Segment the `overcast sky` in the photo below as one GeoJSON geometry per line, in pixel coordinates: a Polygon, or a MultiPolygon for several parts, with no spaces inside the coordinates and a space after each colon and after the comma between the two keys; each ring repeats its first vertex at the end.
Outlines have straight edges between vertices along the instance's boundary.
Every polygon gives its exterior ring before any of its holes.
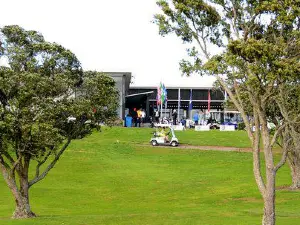
{"type": "Polygon", "coordinates": [[[85,70],[91,70],[115,72],[132,72],[133,77],[134,86],[156,86],[162,81],[167,86],[208,87],[212,85],[214,78],[197,76],[188,78],[181,76],[178,63],[182,58],[186,57],[186,46],[182,44],[181,40],[173,35],[165,37],[159,36],[157,26],[151,22],[155,13],[159,12],[159,8],[156,5],[155,0],[52,0],[1,0],[0,26],[17,24],[26,29],[36,30],[42,33],[47,41],[56,42],[69,49],[76,54],[85,70]]]}

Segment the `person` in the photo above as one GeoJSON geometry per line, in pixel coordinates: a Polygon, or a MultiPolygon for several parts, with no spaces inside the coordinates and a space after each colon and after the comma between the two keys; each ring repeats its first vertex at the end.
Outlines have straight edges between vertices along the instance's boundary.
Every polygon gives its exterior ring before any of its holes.
{"type": "Polygon", "coordinates": [[[134,108],[132,114],[133,122],[135,125],[136,128],[137,126],[137,117],[138,117],[137,113],[136,108],[134,108]]]}
{"type": "Polygon", "coordinates": [[[193,116],[193,119],[195,123],[195,125],[198,125],[199,119],[199,115],[197,111],[193,116]]]}
{"type": "Polygon", "coordinates": [[[185,117],[182,117],[181,122],[184,127],[186,127],[186,121],[185,117]]]}
{"type": "Polygon", "coordinates": [[[177,113],[175,109],[174,109],[172,114],[173,120],[173,125],[176,125],[177,119],[177,113]]]}
{"type": "Polygon", "coordinates": [[[199,116],[199,120],[198,120],[200,125],[204,125],[204,117],[203,112],[201,109],[199,116]]]}
{"type": "Polygon", "coordinates": [[[162,127],[161,131],[159,132],[159,136],[164,138],[165,143],[166,142],[169,142],[168,134],[165,128],[166,127],[162,127]]]}
{"type": "Polygon", "coordinates": [[[159,112],[156,108],[155,115],[155,119],[156,123],[159,123],[159,112]]]}
{"type": "Polygon", "coordinates": [[[142,125],[145,123],[146,113],[144,109],[142,109],[141,112],[141,121],[142,125]]]}
{"type": "Polygon", "coordinates": [[[141,127],[142,113],[142,109],[139,109],[137,112],[137,123],[138,127],[141,127]]]}

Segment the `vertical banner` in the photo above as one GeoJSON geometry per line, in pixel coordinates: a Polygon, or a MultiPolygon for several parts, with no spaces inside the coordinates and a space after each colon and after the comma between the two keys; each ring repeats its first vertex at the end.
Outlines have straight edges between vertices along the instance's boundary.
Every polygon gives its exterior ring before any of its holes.
{"type": "Polygon", "coordinates": [[[210,111],[210,105],[211,101],[210,90],[208,90],[208,114],[210,111]]]}
{"type": "Polygon", "coordinates": [[[181,106],[180,107],[181,101],[180,103],[181,99],[180,92],[180,88],[178,88],[178,118],[180,122],[180,108],[181,106]]]}
{"type": "Polygon", "coordinates": [[[192,106],[193,108],[192,103],[192,89],[190,89],[190,93],[189,104],[188,111],[189,115],[188,115],[191,120],[192,117],[192,111],[191,113],[192,109],[192,106]]]}
{"type": "Polygon", "coordinates": [[[225,117],[226,119],[225,112],[225,105],[227,101],[227,93],[225,89],[224,93],[224,97],[223,110],[223,122],[225,125],[225,117]]]}
{"type": "Polygon", "coordinates": [[[166,115],[167,107],[167,103],[168,99],[167,94],[167,90],[164,84],[163,85],[163,89],[164,97],[165,111],[165,117],[168,117],[166,115]]]}
{"type": "Polygon", "coordinates": [[[159,109],[159,105],[161,104],[161,92],[160,87],[157,87],[157,94],[156,98],[157,104],[157,109],[159,109]]]}

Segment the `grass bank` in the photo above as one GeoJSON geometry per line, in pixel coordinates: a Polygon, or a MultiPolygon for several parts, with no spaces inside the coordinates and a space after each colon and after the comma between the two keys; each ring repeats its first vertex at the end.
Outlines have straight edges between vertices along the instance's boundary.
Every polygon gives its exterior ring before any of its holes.
{"type": "MultiPolygon", "coordinates": [[[[139,128],[126,129],[122,128],[112,128],[100,133],[95,133],[86,139],[74,141],[59,162],[46,178],[31,189],[31,203],[33,211],[38,214],[39,218],[24,220],[13,220],[9,218],[14,208],[14,202],[2,178],[0,180],[0,225],[43,225],[70,224],[74,225],[127,224],[147,225],[152,224],[176,224],[226,225],[243,224],[252,225],[261,223],[262,211],[263,204],[252,174],[252,153],[187,150],[182,150],[174,148],[159,148],[136,145],[140,143],[149,143],[151,129],[139,128]]],[[[279,190],[276,197],[277,224],[292,225],[298,225],[300,220],[300,192],[295,192],[279,190]]],[[[222,141],[214,143],[211,136],[218,135],[217,131],[210,134],[203,132],[188,132],[178,133],[179,138],[185,139],[185,135],[196,136],[186,141],[194,143],[200,139],[210,145],[216,145],[222,141]]],[[[229,147],[233,143],[247,147],[247,144],[239,141],[244,137],[238,132],[219,132],[237,136],[223,136],[229,147]]],[[[277,187],[290,184],[289,169],[285,166],[278,173],[277,187]]]]}

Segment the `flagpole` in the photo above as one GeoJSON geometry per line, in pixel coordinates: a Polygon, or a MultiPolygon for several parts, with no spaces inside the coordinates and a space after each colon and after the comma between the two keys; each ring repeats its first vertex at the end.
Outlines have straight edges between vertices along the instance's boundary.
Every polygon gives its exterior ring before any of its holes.
{"type": "Polygon", "coordinates": [[[224,125],[225,123],[225,117],[226,119],[225,112],[225,105],[227,101],[227,93],[225,89],[224,96],[224,104],[225,102],[224,106],[223,110],[224,108],[223,117],[224,125]]]}
{"type": "Polygon", "coordinates": [[[161,101],[161,121],[162,123],[163,115],[163,103],[161,101]]]}
{"type": "Polygon", "coordinates": [[[192,119],[192,89],[190,89],[190,97],[189,102],[188,113],[189,119],[192,119]]]}
{"type": "Polygon", "coordinates": [[[178,118],[180,122],[180,87],[178,90],[178,118]]]}
{"type": "Polygon", "coordinates": [[[166,113],[167,103],[165,100],[165,116],[166,118],[166,113]]]}

